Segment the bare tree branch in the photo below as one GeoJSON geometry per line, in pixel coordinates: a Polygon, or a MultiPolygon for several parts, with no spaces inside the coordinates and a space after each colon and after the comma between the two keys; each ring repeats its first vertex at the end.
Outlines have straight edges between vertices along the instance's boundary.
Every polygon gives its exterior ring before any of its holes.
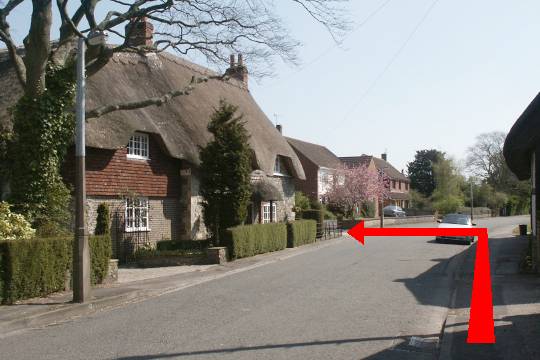
{"type": "Polygon", "coordinates": [[[0,40],[6,45],[11,59],[14,65],[18,80],[23,88],[26,84],[26,70],[24,62],[21,56],[17,52],[17,45],[13,40],[10,33],[10,27],[7,21],[7,17],[11,11],[23,2],[23,0],[10,0],[4,7],[0,9],[0,40]]]}
{"type": "Polygon", "coordinates": [[[154,105],[155,106],[159,106],[169,102],[172,99],[184,95],[189,95],[196,85],[213,79],[218,80],[226,80],[228,77],[220,76],[213,76],[209,77],[197,77],[199,78],[192,77],[190,83],[182,89],[171,91],[161,96],[157,97],[121,103],[104,105],[86,112],[86,119],[98,118],[109,113],[122,110],[132,110],[146,107],[154,105]]]}

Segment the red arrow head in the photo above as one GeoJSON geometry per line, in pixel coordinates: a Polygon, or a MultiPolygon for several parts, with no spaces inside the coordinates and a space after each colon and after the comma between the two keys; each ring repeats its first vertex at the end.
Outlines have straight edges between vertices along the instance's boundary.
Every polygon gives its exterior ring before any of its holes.
{"type": "Polygon", "coordinates": [[[364,245],[364,221],[362,220],[355,225],[355,226],[348,230],[348,234],[357,240],[360,244],[364,245]]]}

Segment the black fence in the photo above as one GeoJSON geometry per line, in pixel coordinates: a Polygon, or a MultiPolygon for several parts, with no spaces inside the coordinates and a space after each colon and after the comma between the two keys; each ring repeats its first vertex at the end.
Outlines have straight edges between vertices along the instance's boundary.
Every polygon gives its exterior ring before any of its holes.
{"type": "Polygon", "coordinates": [[[135,253],[139,248],[151,245],[150,244],[149,231],[134,231],[126,229],[125,218],[125,214],[119,210],[113,214],[113,225],[115,229],[115,233],[113,237],[113,256],[116,256],[121,264],[133,262],[135,253]]]}

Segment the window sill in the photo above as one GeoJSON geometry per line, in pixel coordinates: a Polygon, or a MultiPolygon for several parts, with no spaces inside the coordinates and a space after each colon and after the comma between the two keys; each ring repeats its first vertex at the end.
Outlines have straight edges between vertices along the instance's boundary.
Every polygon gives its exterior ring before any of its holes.
{"type": "Polygon", "coordinates": [[[150,232],[151,229],[149,228],[141,228],[139,229],[133,228],[129,229],[125,229],[126,234],[127,233],[138,232],[150,232]]]}
{"type": "Polygon", "coordinates": [[[130,154],[126,155],[126,157],[129,161],[130,160],[147,161],[151,159],[148,157],[139,156],[135,155],[128,155],[130,154]]]}

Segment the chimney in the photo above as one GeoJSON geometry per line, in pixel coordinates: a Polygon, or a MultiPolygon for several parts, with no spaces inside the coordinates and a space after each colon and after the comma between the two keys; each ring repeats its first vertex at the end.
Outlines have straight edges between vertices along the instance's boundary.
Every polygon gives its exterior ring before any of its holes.
{"type": "Polygon", "coordinates": [[[152,47],[153,45],[153,32],[154,28],[152,24],[146,20],[146,16],[141,18],[133,19],[126,25],[125,29],[125,33],[126,37],[125,41],[128,46],[137,47],[141,46],[152,47]]]}
{"type": "Polygon", "coordinates": [[[385,161],[387,161],[387,153],[382,153],[381,156],[381,158],[385,161]]]}
{"type": "Polygon", "coordinates": [[[277,124],[276,127],[276,129],[280,132],[278,133],[282,134],[282,126],[281,124],[277,124]]]}
{"type": "Polygon", "coordinates": [[[242,82],[247,90],[248,84],[248,71],[246,67],[243,62],[243,58],[242,54],[238,54],[238,62],[235,61],[235,55],[230,55],[230,67],[226,70],[225,74],[242,82]]]}

